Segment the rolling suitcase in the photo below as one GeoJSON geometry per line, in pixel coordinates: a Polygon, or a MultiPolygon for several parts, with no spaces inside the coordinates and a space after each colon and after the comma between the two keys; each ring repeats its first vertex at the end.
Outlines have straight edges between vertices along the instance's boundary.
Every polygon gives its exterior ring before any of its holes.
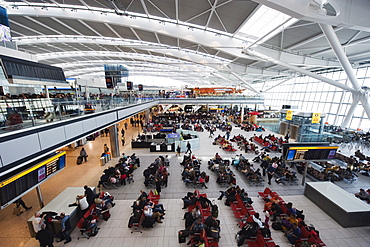
{"type": "Polygon", "coordinates": [[[141,227],[148,228],[153,228],[154,222],[155,224],[155,219],[154,219],[151,217],[146,217],[143,221],[141,225],[143,226],[141,227]]]}
{"type": "Polygon", "coordinates": [[[181,231],[179,231],[178,234],[178,239],[179,243],[185,243],[186,241],[186,237],[184,236],[183,235],[181,231]]]}
{"type": "Polygon", "coordinates": [[[208,183],[209,181],[209,175],[206,175],[205,178],[205,182],[208,183]]]}
{"type": "Polygon", "coordinates": [[[83,156],[78,156],[77,159],[77,163],[76,161],[77,165],[80,165],[81,164],[83,160],[83,156]]]}
{"type": "Polygon", "coordinates": [[[111,215],[109,211],[110,210],[107,210],[103,213],[102,214],[103,220],[108,221],[108,219],[109,219],[111,215]]]}

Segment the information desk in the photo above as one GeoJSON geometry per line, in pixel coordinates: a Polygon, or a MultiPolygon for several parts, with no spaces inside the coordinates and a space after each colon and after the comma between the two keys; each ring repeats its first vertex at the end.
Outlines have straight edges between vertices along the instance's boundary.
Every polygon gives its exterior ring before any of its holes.
{"type": "MultiPolygon", "coordinates": [[[[70,224],[72,228],[70,231],[72,231],[76,225],[79,219],[80,219],[77,212],[78,210],[77,206],[69,207],[68,205],[76,202],[76,195],[84,195],[84,187],[68,187],[61,193],[45,206],[39,210],[40,213],[47,212],[54,212],[60,215],[60,213],[65,212],[65,214],[70,216],[70,224]]],[[[36,234],[33,227],[32,222],[35,216],[32,216],[27,222],[31,237],[35,237],[36,234]]],[[[53,220],[56,232],[60,230],[60,224],[57,220],[53,220]]],[[[95,187],[90,188],[95,192],[95,187]]]]}
{"type": "Polygon", "coordinates": [[[335,220],[343,227],[347,227],[370,226],[370,205],[369,205],[357,198],[352,194],[346,191],[334,184],[330,182],[307,182],[304,191],[304,195],[308,198],[318,206],[335,220]]]}

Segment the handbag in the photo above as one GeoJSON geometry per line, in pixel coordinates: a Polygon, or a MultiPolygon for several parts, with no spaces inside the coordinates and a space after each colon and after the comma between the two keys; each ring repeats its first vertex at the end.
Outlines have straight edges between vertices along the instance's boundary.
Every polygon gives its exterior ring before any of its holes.
{"type": "Polygon", "coordinates": [[[13,215],[17,215],[17,216],[21,214],[22,213],[21,210],[20,206],[18,206],[14,208],[13,211],[13,215]]]}

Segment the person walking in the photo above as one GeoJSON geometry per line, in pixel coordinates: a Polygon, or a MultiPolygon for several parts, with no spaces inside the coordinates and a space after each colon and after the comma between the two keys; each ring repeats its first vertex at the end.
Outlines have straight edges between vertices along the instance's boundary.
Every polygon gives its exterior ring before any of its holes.
{"type": "Polygon", "coordinates": [[[87,163],[87,158],[88,156],[85,149],[83,147],[80,151],[80,156],[82,156],[85,163],[86,161],[87,163]]]}
{"type": "Polygon", "coordinates": [[[188,141],[186,146],[187,148],[186,152],[185,153],[186,155],[189,151],[190,155],[192,153],[191,149],[191,145],[189,141],[188,141]]]}
{"type": "Polygon", "coordinates": [[[176,156],[180,156],[181,152],[181,148],[179,143],[176,149],[176,156]]]}
{"type": "Polygon", "coordinates": [[[122,146],[126,145],[125,144],[125,138],[123,134],[121,138],[122,146]]]}
{"type": "Polygon", "coordinates": [[[26,210],[28,211],[28,210],[32,209],[32,205],[31,207],[27,207],[25,203],[22,199],[22,197],[18,199],[14,202],[16,204],[17,208],[21,206],[26,210]]]}
{"type": "Polygon", "coordinates": [[[128,123],[126,121],[124,124],[125,130],[129,129],[128,128],[128,123]]]}

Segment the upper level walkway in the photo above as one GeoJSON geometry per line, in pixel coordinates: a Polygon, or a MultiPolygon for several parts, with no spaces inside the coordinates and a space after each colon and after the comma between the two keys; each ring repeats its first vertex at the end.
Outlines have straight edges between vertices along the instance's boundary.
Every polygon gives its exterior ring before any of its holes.
{"type": "Polygon", "coordinates": [[[0,176],[19,168],[45,155],[69,144],[75,141],[94,133],[159,104],[210,104],[215,105],[219,104],[223,105],[230,104],[252,104],[263,103],[262,99],[239,97],[222,97],[218,98],[206,98],[172,99],[116,98],[97,100],[78,100],[68,101],[61,99],[56,100],[46,99],[29,99],[5,100],[0,101],[0,108],[3,124],[0,134],[0,176]]]}

